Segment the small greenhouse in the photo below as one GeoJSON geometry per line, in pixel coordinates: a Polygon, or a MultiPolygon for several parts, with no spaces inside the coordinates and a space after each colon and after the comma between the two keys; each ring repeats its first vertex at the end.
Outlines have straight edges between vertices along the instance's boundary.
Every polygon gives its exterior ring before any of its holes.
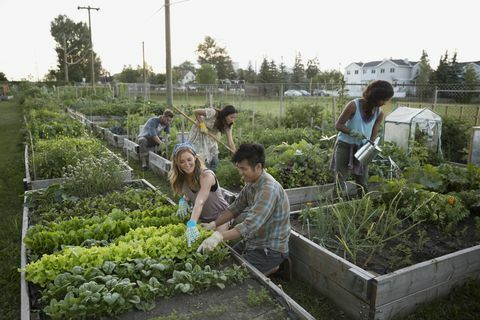
{"type": "Polygon", "coordinates": [[[394,142],[400,147],[406,150],[410,150],[410,141],[422,139],[420,142],[426,143],[428,148],[434,151],[441,153],[441,140],[442,118],[437,114],[429,109],[425,108],[421,109],[401,106],[385,117],[384,132],[384,141],[394,142]]]}

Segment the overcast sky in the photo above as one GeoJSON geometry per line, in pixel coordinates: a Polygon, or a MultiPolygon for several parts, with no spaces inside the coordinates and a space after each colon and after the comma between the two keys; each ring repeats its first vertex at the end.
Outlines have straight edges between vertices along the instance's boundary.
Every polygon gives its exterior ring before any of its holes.
{"type": "MultiPolygon", "coordinates": [[[[275,60],[278,65],[282,60],[289,68],[293,65],[295,55],[300,51],[304,62],[315,57],[319,60],[321,70],[343,68],[352,62],[360,61],[364,62],[386,58],[405,58],[417,62],[423,49],[429,54],[431,65],[435,68],[441,55],[447,50],[451,53],[458,51],[458,61],[480,61],[480,46],[478,41],[480,2],[476,0],[406,0],[400,1],[378,0],[202,0],[171,0],[172,64],[177,65],[186,60],[196,62],[196,48],[208,34],[227,49],[233,61],[245,69],[250,61],[259,68],[264,57],[275,60]]],[[[92,24],[94,49],[101,58],[103,67],[113,74],[121,71],[124,65],[142,65],[142,41],[144,41],[146,61],[157,72],[165,72],[165,23],[163,6],[164,1],[143,0],[131,1],[109,0],[47,0],[43,1],[9,0],[0,0],[1,43],[0,48],[0,72],[4,72],[9,80],[19,80],[23,78],[40,79],[52,68],[56,68],[55,44],[50,34],[50,24],[57,15],[64,14],[76,22],[82,21],[88,23],[87,10],[77,10],[77,5],[99,7],[101,11],[92,11],[92,24]]]]}

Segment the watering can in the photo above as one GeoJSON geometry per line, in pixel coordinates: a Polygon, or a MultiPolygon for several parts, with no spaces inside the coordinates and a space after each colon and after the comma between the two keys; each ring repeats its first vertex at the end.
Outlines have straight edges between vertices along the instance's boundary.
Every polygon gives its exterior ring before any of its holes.
{"type": "Polygon", "coordinates": [[[381,137],[377,137],[374,142],[368,139],[366,143],[359,149],[357,151],[354,156],[360,163],[364,165],[368,165],[375,157],[378,153],[382,151],[378,145],[380,138],[381,137]]]}

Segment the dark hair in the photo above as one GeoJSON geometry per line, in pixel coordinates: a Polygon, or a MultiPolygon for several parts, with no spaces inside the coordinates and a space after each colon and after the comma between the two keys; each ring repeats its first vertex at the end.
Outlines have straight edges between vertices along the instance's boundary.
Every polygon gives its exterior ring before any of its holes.
{"type": "Polygon", "coordinates": [[[217,109],[216,119],[214,123],[214,127],[219,131],[222,133],[225,133],[226,129],[231,127],[232,125],[233,124],[228,124],[226,120],[226,117],[232,114],[236,114],[238,112],[237,111],[234,106],[230,105],[226,105],[223,109],[219,110],[217,109]]]}
{"type": "Polygon", "coordinates": [[[174,113],[171,111],[173,110],[171,110],[167,108],[167,109],[164,110],[163,115],[164,116],[171,118],[175,117],[174,116],[174,113]]]}
{"type": "Polygon", "coordinates": [[[362,96],[366,101],[366,111],[365,109],[367,115],[372,115],[375,107],[377,107],[380,101],[390,100],[394,94],[394,90],[392,86],[389,82],[382,80],[377,80],[372,82],[367,86],[363,92],[362,96]]]}
{"type": "Polygon", "coordinates": [[[238,149],[235,153],[232,158],[232,163],[237,163],[242,161],[246,159],[251,167],[255,167],[259,163],[261,164],[263,169],[265,166],[265,150],[263,145],[254,143],[245,143],[240,145],[238,149]]]}

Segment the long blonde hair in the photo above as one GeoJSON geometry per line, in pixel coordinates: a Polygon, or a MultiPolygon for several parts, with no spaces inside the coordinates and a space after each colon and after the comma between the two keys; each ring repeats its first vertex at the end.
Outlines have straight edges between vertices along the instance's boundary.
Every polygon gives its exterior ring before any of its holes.
{"type": "Polygon", "coordinates": [[[182,148],[173,154],[172,159],[172,166],[168,174],[168,177],[172,188],[175,194],[179,195],[183,195],[182,188],[184,183],[186,179],[185,175],[179,167],[180,163],[180,157],[184,152],[188,152],[195,157],[195,168],[193,174],[193,180],[195,189],[200,189],[200,178],[202,171],[206,168],[202,160],[188,148],[182,148]]]}

